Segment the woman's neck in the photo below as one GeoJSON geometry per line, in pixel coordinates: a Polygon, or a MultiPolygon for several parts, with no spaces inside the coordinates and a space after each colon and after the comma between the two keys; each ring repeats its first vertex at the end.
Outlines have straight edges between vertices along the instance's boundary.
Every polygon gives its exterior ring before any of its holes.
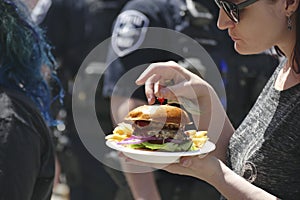
{"type": "Polygon", "coordinates": [[[281,91],[288,89],[300,83],[300,74],[296,73],[295,68],[296,63],[295,62],[293,66],[291,63],[293,63],[288,59],[285,65],[280,71],[276,79],[274,87],[278,90],[281,91]]]}

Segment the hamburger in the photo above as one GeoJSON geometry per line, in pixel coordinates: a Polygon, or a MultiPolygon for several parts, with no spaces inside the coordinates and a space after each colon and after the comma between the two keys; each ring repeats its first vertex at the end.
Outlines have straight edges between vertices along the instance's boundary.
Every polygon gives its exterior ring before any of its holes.
{"type": "MultiPolygon", "coordinates": [[[[186,151],[191,150],[193,143],[192,139],[189,136],[185,131],[185,126],[191,122],[187,113],[182,109],[178,107],[169,105],[144,105],[131,110],[125,118],[125,123],[120,123],[114,130],[114,134],[125,138],[119,138],[118,144],[123,145],[130,148],[139,149],[143,149],[155,151],[168,151],[172,152],[177,151],[186,151]]],[[[113,139],[113,136],[107,136],[106,140],[107,139],[113,139]]]]}

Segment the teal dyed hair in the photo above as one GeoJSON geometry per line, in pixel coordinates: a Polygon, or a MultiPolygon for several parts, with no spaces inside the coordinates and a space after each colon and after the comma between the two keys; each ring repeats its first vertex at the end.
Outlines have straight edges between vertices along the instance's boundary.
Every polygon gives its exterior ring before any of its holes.
{"type": "MultiPolygon", "coordinates": [[[[50,125],[55,125],[56,121],[52,119],[50,112],[50,107],[53,100],[51,96],[51,91],[46,81],[43,77],[41,70],[42,66],[44,65],[48,66],[52,74],[52,78],[58,81],[54,73],[55,61],[51,53],[51,46],[45,41],[44,33],[40,28],[31,21],[30,16],[25,5],[16,0],[0,0],[0,85],[5,88],[18,90],[26,94],[37,106],[45,120],[50,125]]],[[[63,94],[62,89],[58,97],[62,99],[63,94]]]]}

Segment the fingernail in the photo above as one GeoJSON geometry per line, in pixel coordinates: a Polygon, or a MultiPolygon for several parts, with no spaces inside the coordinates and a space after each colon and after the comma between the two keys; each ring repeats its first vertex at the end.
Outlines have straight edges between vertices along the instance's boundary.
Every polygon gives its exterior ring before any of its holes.
{"type": "Polygon", "coordinates": [[[138,79],[140,78],[136,79],[135,83],[138,85],[140,85],[140,79],[138,79]]]}
{"type": "Polygon", "coordinates": [[[191,163],[192,162],[188,159],[186,160],[184,160],[181,165],[184,167],[189,167],[191,163]]]}

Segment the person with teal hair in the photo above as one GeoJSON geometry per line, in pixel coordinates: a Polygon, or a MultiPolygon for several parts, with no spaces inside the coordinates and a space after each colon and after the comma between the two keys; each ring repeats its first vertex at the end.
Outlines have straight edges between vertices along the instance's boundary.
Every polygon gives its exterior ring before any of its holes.
{"type": "Polygon", "coordinates": [[[55,159],[51,133],[48,126],[55,126],[58,122],[52,116],[50,109],[52,104],[57,98],[62,100],[63,94],[62,89],[57,96],[53,97],[50,85],[48,80],[53,80],[59,84],[59,80],[55,77],[55,61],[51,53],[51,47],[46,41],[42,30],[32,22],[26,6],[17,0],[0,0],[0,111],[0,199],[11,200],[39,200],[50,199],[52,190],[55,167],[55,159]],[[49,75],[47,79],[44,73],[45,68],[49,75]]]}

